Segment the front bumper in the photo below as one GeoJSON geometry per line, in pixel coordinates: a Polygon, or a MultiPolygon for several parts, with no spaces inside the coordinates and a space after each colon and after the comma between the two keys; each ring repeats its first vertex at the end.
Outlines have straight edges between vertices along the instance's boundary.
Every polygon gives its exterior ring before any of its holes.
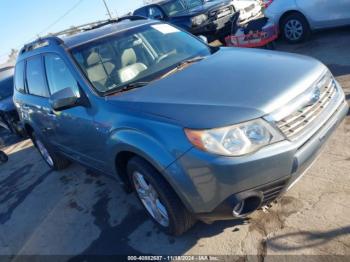
{"type": "Polygon", "coordinates": [[[346,116],[349,110],[343,92],[336,108],[326,122],[321,125],[307,140],[285,141],[271,145],[251,155],[243,157],[224,157],[212,155],[193,148],[167,169],[174,177],[181,178],[179,183],[186,182],[175,189],[178,193],[189,210],[204,220],[233,219],[232,210],[235,203],[245,197],[253,194],[261,197],[260,207],[274,200],[294,184],[306,171],[317,157],[327,140],[346,116]]]}

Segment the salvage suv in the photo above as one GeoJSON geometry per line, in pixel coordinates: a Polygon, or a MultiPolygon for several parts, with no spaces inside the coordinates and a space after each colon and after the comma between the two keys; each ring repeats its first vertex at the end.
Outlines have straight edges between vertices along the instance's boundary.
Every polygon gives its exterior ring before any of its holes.
{"type": "Polygon", "coordinates": [[[133,189],[150,217],[168,234],[179,235],[189,229],[197,219],[207,222],[244,217],[279,197],[299,180],[316,157],[327,140],[347,114],[348,108],[343,91],[328,69],[321,63],[308,57],[276,52],[248,49],[211,47],[187,32],[166,23],[134,17],[127,17],[106,25],[86,28],[81,32],[66,37],[46,37],[26,45],[21,51],[16,64],[14,100],[26,129],[44,160],[53,169],[64,169],[72,159],[94,170],[119,177],[127,189],[133,189]]]}

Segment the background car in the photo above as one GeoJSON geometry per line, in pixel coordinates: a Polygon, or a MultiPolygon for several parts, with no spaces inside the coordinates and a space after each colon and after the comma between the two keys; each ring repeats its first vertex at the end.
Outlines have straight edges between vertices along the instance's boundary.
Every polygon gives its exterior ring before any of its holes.
{"type": "Polygon", "coordinates": [[[14,67],[7,67],[0,69],[0,126],[5,128],[12,132],[17,134],[21,134],[21,130],[19,122],[19,117],[12,99],[13,97],[13,83],[14,67]]]}
{"type": "MultiPolygon", "coordinates": [[[[240,23],[244,23],[259,17],[262,15],[262,6],[260,1],[254,0],[232,0],[231,3],[234,7],[236,12],[239,11],[240,13],[240,23]]],[[[207,0],[207,2],[210,2],[219,1],[223,2],[223,0],[207,0]]]]}
{"type": "Polygon", "coordinates": [[[301,42],[307,38],[312,30],[336,27],[346,25],[350,25],[350,0],[280,0],[264,0],[265,8],[265,16],[271,19],[280,26],[280,31],[282,35],[288,42],[293,43],[301,42]]]}
{"type": "Polygon", "coordinates": [[[216,1],[206,2],[202,0],[165,0],[153,4],[142,7],[134,11],[134,15],[142,16],[154,19],[166,21],[182,28],[190,32],[195,35],[202,35],[207,37],[211,41],[215,39],[223,40],[229,33],[231,28],[231,19],[235,11],[230,1],[216,1]]]}

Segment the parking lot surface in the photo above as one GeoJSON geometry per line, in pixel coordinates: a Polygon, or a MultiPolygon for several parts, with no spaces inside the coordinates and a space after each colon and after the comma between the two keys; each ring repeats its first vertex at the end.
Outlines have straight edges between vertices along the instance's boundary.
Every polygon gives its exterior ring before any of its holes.
{"type": "MultiPolygon", "coordinates": [[[[211,225],[199,223],[183,236],[175,238],[162,234],[147,216],[133,194],[126,194],[113,176],[106,176],[92,172],[76,164],[61,172],[50,171],[29,140],[22,141],[1,131],[1,137],[6,143],[4,150],[9,156],[9,162],[0,167],[0,255],[67,255],[73,258],[79,255],[109,255],[114,254],[137,255],[145,254],[200,255],[236,255],[235,260],[244,259],[262,261],[267,255],[278,254],[350,255],[350,115],[329,141],[320,157],[299,183],[270,208],[256,212],[249,219],[218,222],[211,225]]],[[[287,45],[281,42],[277,43],[277,49],[316,57],[329,66],[346,91],[348,102],[350,98],[350,28],[322,32],[315,34],[309,42],[294,46],[287,45]]]]}

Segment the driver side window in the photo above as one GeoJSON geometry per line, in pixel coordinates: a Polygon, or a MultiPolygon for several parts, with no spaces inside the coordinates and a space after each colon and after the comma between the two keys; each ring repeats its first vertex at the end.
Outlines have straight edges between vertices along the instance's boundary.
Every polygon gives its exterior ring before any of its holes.
{"type": "Polygon", "coordinates": [[[70,87],[75,94],[79,95],[79,89],[78,84],[74,77],[65,63],[58,55],[54,54],[46,54],[45,57],[45,67],[48,84],[50,90],[51,96],[61,90],[70,87]]]}

